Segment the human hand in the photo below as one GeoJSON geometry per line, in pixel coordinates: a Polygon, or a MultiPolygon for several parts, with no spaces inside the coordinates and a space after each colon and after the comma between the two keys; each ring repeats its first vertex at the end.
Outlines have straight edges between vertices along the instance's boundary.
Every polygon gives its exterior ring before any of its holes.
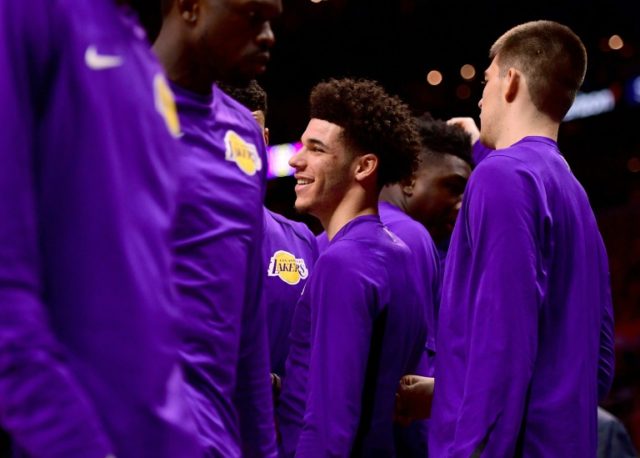
{"type": "Polygon", "coordinates": [[[474,119],[470,117],[455,117],[448,120],[447,124],[451,125],[455,125],[460,127],[466,132],[471,135],[471,145],[475,144],[480,138],[480,133],[479,129],[476,124],[474,119]]]}
{"type": "Polygon", "coordinates": [[[405,375],[400,381],[396,396],[396,400],[394,420],[404,426],[408,426],[412,421],[429,418],[430,414],[435,382],[434,378],[415,375],[405,375]]]}
{"type": "Polygon", "coordinates": [[[274,402],[277,406],[279,399],[279,397],[281,392],[282,384],[281,379],[278,375],[274,373],[270,373],[271,382],[274,401],[274,402]]]}

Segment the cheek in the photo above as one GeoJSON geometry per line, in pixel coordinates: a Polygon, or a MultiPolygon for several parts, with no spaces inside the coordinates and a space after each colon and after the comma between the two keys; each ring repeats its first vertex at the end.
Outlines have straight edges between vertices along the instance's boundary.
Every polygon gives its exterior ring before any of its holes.
{"type": "Polygon", "coordinates": [[[455,202],[454,198],[449,191],[440,187],[436,187],[433,191],[430,197],[432,210],[434,213],[439,214],[445,213],[453,206],[455,202]]]}

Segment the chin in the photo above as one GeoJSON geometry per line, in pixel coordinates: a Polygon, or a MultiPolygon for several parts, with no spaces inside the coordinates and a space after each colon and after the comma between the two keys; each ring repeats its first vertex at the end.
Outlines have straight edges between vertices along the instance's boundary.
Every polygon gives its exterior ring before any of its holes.
{"type": "Polygon", "coordinates": [[[298,203],[297,200],[294,204],[294,207],[297,212],[303,214],[307,214],[311,211],[310,210],[309,206],[304,204],[305,203],[298,203]]]}

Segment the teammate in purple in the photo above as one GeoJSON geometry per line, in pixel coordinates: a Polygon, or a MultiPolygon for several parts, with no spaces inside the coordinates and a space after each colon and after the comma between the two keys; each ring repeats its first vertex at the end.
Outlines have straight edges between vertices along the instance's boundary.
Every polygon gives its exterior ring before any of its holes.
{"type": "Polygon", "coordinates": [[[596,418],[598,398],[607,393],[613,373],[612,315],[606,252],[585,192],[573,175],[557,147],[558,128],[584,78],[587,54],[579,38],[568,27],[549,21],[536,21],[517,26],[498,39],[491,49],[491,64],[485,73],[485,86],[481,102],[481,143],[493,149],[479,163],[470,180],[454,232],[445,275],[439,325],[435,391],[429,441],[430,455],[439,457],[500,456],[595,456],[597,437],[596,418]]]}
{"type": "Polygon", "coordinates": [[[201,457],[192,417],[186,405],[178,362],[175,299],[171,284],[170,230],[175,204],[175,158],[179,125],[172,94],[131,9],[112,0],[40,1],[28,2],[1,2],[0,11],[0,91],[3,95],[0,138],[0,333],[0,425],[9,432],[17,456],[65,458],[144,457],[201,457]]]}
{"type": "MultiPolygon", "coordinates": [[[[471,147],[469,135],[457,126],[449,126],[444,121],[436,120],[427,113],[416,119],[422,146],[417,170],[409,180],[384,186],[380,194],[379,210],[381,222],[410,247],[415,265],[415,271],[420,280],[418,284],[425,309],[427,328],[427,339],[422,359],[417,374],[433,378],[435,368],[437,320],[442,282],[442,262],[431,235],[432,230],[440,242],[447,242],[455,221],[465,186],[470,173],[471,147]]],[[[403,457],[423,457],[427,455],[427,425],[425,421],[410,425],[407,429],[396,425],[396,452],[403,457]]]]}
{"type": "Polygon", "coordinates": [[[276,455],[273,407],[269,374],[269,357],[264,313],[262,256],[263,222],[262,204],[264,199],[266,172],[265,142],[249,110],[219,90],[213,81],[246,81],[264,71],[274,39],[269,22],[281,12],[281,0],[196,0],[187,2],[166,0],[164,4],[164,22],[154,48],[167,72],[177,99],[182,129],[182,141],[187,147],[179,159],[180,187],[174,241],[177,256],[176,277],[181,304],[189,322],[185,323],[185,342],[182,351],[191,402],[196,414],[200,435],[209,456],[234,457],[238,456],[267,457],[276,455]]]}
{"type": "MultiPolygon", "coordinates": [[[[280,378],[284,374],[285,361],[289,351],[289,336],[294,309],[318,255],[317,243],[314,235],[305,224],[290,220],[264,207],[264,237],[262,266],[265,281],[264,285],[266,300],[266,318],[268,331],[271,367],[275,393],[279,392],[280,378]]],[[[255,79],[241,86],[219,83],[220,88],[226,93],[249,109],[261,129],[266,145],[269,140],[269,131],[266,126],[267,104],[267,94],[255,79]]]]}
{"type": "Polygon", "coordinates": [[[424,308],[418,297],[418,286],[408,248],[380,222],[377,210],[378,194],[382,186],[405,179],[412,173],[419,147],[417,133],[407,107],[374,82],[345,79],[318,84],[311,93],[311,119],[302,137],[303,149],[289,161],[296,170],[296,209],[318,217],[326,231],[330,243],[318,260],[297,306],[292,333],[292,347],[284,382],[281,414],[284,455],[309,456],[394,456],[392,421],[395,391],[405,368],[415,369],[424,347],[426,329],[424,308]]]}

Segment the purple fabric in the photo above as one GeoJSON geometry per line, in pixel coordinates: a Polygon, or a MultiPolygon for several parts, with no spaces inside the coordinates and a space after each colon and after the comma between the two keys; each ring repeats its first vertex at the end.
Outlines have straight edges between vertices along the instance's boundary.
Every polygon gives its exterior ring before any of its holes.
{"type": "Polygon", "coordinates": [[[3,96],[0,138],[0,301],[0,423],[9,433],[19,456],[103,458],[110,452],[120,457],[201,457],[178,363],[175,296],[171,284],[170,228],[175,204],[175,156],[178,145],[167,129],[170,107],[163,105],[164,120],[157,103],[164,88],[171,99],[166,81],[134,17],[110,0],[38,1],[0,3],[0,92],[3,96]]]}
{"type": "Polygon", "coordinates": [[[474,164],[477,165],[494,150],[488,147],[483,144],[478,140],[473,144],[472,149],[472,156],[474,164]]]}
{"type": "Polygon", "coordinates": [[[442,279],[442,275],[439,257],[434,243],[426,228],[418,222],[413,219],[397,207],[387,202],[379,202],[379,213],[382,223],[403,241],[410,249],[415,265],[414,271],[420,289],[419,293],[425,308],[427,328],[427,335],[425,351],[426,355],[426,362],[420,375],[432,377],[434,370],[434,361],[436,350],[436,342],[437,320],[442,279]]]}
{"type": "MultiPolygon", "coordinates": [[[[437,319],[442,279],[441,261],[435,245],[427,229],[393,204],[384,201],[379,203],[379,212],[381,221],[409,247],[415,264],[414,271],[418,280],[419,292],[425,311],[427,330],[427,336],[425,348],[419,365],[415,373],[424,376],[433,377],[435,368],[437,319]]],[[[404,458],[423,458],[427,456],[428,421],[416,421],[406,428],[395,424],[395,442],[397,455],[404,458]]]]}
{"type": "Polygon", "coordinates": [[[415,370],[423,350],[426,337],[425,312],[417,294],[418,288],[410,253],[405,244],[382,225],[378,216],[362,216],[351,221],[340,230],[319,258],[298,304],[292,332],[292,347],[283,388],[284,413],[288,414],[295,410],[288,407],[295,403],[304,405],[304,415],[301,423],[298,415],[280,415],[283,437],[283,454],[291,454],[295,448],[295,456],[394,456],[394,446],[392,420],[396,392],[399,380],[403,375],[415,370]],[[290,365],[291,357],[308,355],[308,367],[290,365]],[[295,421],[300,428],[298,441],[294,437],[284,438],[284,432],[296,431],[295,421]],[[297,337],[306,335],[311,339],[301,346],[296,345],[297,337]],[[304,387],[302,392],[291,390],[287,385],[292,383],[296,389],[304,387]],[[310,328],[299,330],[298,324],[308,324],[310,328]],[[289,395],[294,402],[288,402],[289,395]]]}
{"type": "Polygon", "coordinates": [[[439,321],[436,385],[429,439],[430,456],[445,457],[498,456],[595,456],[597,439],[596,412],[598,397],[608,390],[613,371],[612,311],[606,252],[585,192],[570,171],[555,142],[544,137],[527,137],[510,147],[488,153],[472,174],[454,232],[446,267],[439,321]]]}
{"type": "Polygon", "coordinates": [[[264,457],[276,455],[272,394],[269,373],[269,358],[263,294],[262,246],[263,236],[263,201],[265,189],[266,158],[264,142],[260,131],[248,110],[215,87],[211,96],[200,96],[174,85],[183,132],[182,141],[187,146],[180,158],[180,188],[174,242],[177,257],[176,276],[181,305],[188,320],[185,326],[185,343],[182,352],[189,390],[201,437],[209,453],[227,457],[243,455],[264,457]]]}
{"type": "Polygon", "coordinates": [[[263,273],[266,273],[264,286],[267,306],[266,311],[270,353],[271,371],[280,375],[285,375],[285,363],[289,350],[289,337],[295,306],[298,300],[318,255],[316,240],[313,234],[305,224],[298,222],[292,221],[265,208],[264,219],[263,273]]]}

